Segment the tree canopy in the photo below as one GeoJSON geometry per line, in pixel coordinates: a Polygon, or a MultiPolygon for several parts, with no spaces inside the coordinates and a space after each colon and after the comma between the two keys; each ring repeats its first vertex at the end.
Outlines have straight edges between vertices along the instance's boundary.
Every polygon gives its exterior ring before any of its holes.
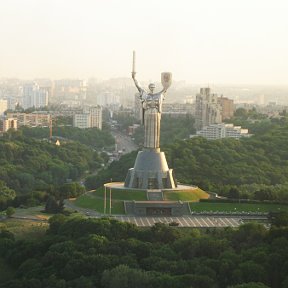
{"type": "Polygon", "coordinates": [[[286,288],[288,282],[287,257],[288,253],[287,226],[268,230],[258,223],[247,223],[234,230],[230,229],[205,230],[175,228],[159,223],[150,228],[142,229],[131,224],[110,219],[87,219],[80,217],[68,218],[62,215],[56,215],[49,219],[50,226],[46,234],[40,238],[27,240],[15,240],[12,234],[5,230],[0,233],[0,256],[5,264],[16,271],[15,275],[0,285],[5,288],[32,287],[42,288],[57,287],[72,288],[76,287],[123,288],[137,287],[164,288],[180,288],[184,287],[207,288],[242,288],[246,287],[265,288],[286,288]]]}
{"type": "Polygon", "coordinates": [[[87,172],[93,172],[100,167],[104,160],[99,153],[88,147],[79,143],[73,142],[66,142],[59,146],[49,142],[36,140],[22,135],[19,131],[7,135],[0,140],[0,204],[4,204],[9,200],[13,200],[17,196],[25,195],[34,191],[51,191],[55,187],[63,185],[66,181],[73,181],[77,180],[87,172]]]}

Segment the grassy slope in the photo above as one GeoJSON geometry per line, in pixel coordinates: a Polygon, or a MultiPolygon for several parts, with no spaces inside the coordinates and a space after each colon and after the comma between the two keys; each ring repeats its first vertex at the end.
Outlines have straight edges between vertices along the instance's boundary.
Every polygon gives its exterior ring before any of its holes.
{"type": "Polygon", "coordinates": [[[196,189],[195,189],[187,191],[183,191],[171,192],[165,191],[164,194],[164,200],[177,201],[184,201],[195,202],[200,200],[198,199],[205,199],[209,198],[209,194],[199,188],[198,188],[196,189]]]}
{"type": "MultiPolygon", "coordinates": [[[[147,200],[145,191],[129,191],[131,190],[123,191],[115,189],[111,191],[112,204],[112,208],[111,210],[112,214],[125,214],[123,200],[136,200],[140,201],[143,200],[147,200]]],[[[104,214],[104,188],[100,188],[95,191],[81,196],[75,200],[74,204],[80,207],[85,208],[91,209],[99,212],[104,214]]],[[[106,210],[108,213],[109,209],[110,192],[107,188],[106,195],[106,210]]]]}
{"type": "MultiPolygon", "coordinates": [[[[132,190],[122,190],[112,189],[112,214],[125,214],[124,209],[124,205],[123,201],[126,200],[130,201],[134,200],[139,201],[143,201],[147,200],[146,191],[132,190]]],[[[75,200],[74,204],[80,207],[85,208],[91,209],[99,212],[104,214],[104,188],[100,188],[93,192],[88,193],[79,197],[75,200]]],[[[177,201],[179,200],[184,201],[198,201],[202,198],[206,199],[210,196],[202,190],[198,188],[199,189],[192,190],[188,192],[181,191],[177,192],[164,192],[164,200],[177,201]]],[[[106,194],[106,211],[110,211],[109,210],[110,189],[107,189],[106,194]]]]}
{"type": "MultiPolygon", "coordinates": [[[[196,212],[205,211],[234,212],[258,212],[281,211],[288,211],[288,205],[270,204],[228,203],[210,203],[194,202],[199,200],[200,196],[202,198],[207,197],[207,194],[203,191],[199,189],[198,193],[176,192],[165,192],[165,200],[171,200],[175,201],[179,200],[184,201],[189,201],[191,210],[196,212]]],[[[136,191],[130,191],[127,193],[124,191],[117,191],[113,190],[112,193],[112,214],[124,214],[124,209],[123,200],[146,200],[146,194],[143,190],[142,192],[136,191]]],[[[87,208],[103,213],[104,205],[103,190],[98,191],[91,193],[82,196],[76,199],[75,204],[80,207],[87,208]]],[[[107,191],[106,205],[107,213],[109,210],[109,191],[107,191]]]]}

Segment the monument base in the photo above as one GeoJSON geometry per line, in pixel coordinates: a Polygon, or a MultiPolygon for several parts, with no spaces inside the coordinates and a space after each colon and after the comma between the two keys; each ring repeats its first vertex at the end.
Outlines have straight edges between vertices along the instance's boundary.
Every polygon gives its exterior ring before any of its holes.
{"type": "Polygon", "coordinates": [[[191,213],[188,202],[186,203],[179,201],[125,201],[124,203],[125,207],[125,211],[128,215],[143,216],[163,217],[172,216],[177,216],[190,215],[191,213]]]}
{"type": "MultiPolygon", "coordinates": [[[[124,182],[112,182],[104,184],[105,192],[110,191],[113,199],[117,198],[118,191],[125,191],[129,196],[129,191],[135,194],[135,190],[146,191],[146,200],[136,201],[124,200],[125,215],[146,216],[157,216],[161,217],[166,216],[177,216],[190,215],[191,213],[188,201],[172,201],[166,200],[165,193],[173,192],[177,193],[177,192],[181,193],[186,192],[187,194],[191,193],[195,193],[194,191],[198,190],[198,186],[179,185],[175,188],[171,189],[158,189],[152,190],[146,189],[128,188],[124,186],[124,182]]],[[[119,193],[122,195],[124,193],[119,193]]],[[[128,199],[132,197],[130,196],[128,199]]]]}
{"type": "Polygon", "coordinates": [[[172,189],[177,187],[176,179],[174,177],[173,173],[173,169],[169,169],[164,152],[160,152],[160,148],[156,149],[147,149],[139,152],[135,161],[134,168],[130,168],[126,177],[124,186],[128,188],[145,189],[172,189]]]}

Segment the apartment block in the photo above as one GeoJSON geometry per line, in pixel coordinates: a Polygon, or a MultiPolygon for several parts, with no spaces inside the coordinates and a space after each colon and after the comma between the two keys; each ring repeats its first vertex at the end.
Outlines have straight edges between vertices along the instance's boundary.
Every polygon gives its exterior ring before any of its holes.
{"type": "Polygon", "coordinates": [[[217,97],[218,98],[217,94],[211,93],[211,89],[209,88],[201,88],[199,93],[196,95],[195,110],[195,124],[196,130],[201,130],[203,127],[208,126],[212,124],[217,124],[222,122],[222,108],[218,101],[217,97]]]}
{"type": "Polygon", "coordinates": [[[23,126],[34,127],[40,126],[41,127],[48,127],[50,123],[51,116],[49,113],[45,112],[39,113],[40,112],[26,113],[13,112],[11,113],[7,113],[7,118],[12,118],[17,120],[18,126],[19,127],[23,126]]]}
{"type": "Polygon", "coordinates": [[[212,124],[208,126],[203,127],[203,129],[198,131],[197,131],[195,136],[201,136],[209,140],[212,140],[224,138],[233,138],[238,139],[242,137],[248,137],[252,135],[248,133],[248,129],[244,129],[239,126],[235,126],[232,124],[227,124],[221,123],[219,124],[212,124]]]}

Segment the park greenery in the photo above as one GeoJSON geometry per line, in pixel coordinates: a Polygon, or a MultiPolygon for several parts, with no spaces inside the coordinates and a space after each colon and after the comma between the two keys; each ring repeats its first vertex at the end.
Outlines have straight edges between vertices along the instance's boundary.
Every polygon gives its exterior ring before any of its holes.
{"type": "MultiPolygon", "coordinates": [[[[218,193],[220,195],[236,199],[248,199],[276,201],[288,201],[288,118],[284,117],[279,119],[270,119],[254,123],[254,135],[249,138],[244,138],[239,140],[229,138],[210,141],[198,136],[188,140],[177,140],[172,143],[161,146],[161,150],[165,152],[170,167],[174,169],[178,182],[188,184],[196,185],[205,190],[218,193]]],[[[124,156],[117,162],[113,162],[108,168],[103,170],[94,178],[87,178],[87,187],[90,189],[100,187],[104,182],[109,182],[111,178],[115,181],[123,181],[129,168],[133,167],[136,156],[136,152],[124,156]]]]}
{"type": "MultiPolygon", "coordinates": [[[[160,146],[166,154],[169,166],[174,168],[178,182],[196,185],[205,190],[215,192],[220,195],[235,199],[248,199],[264,201],[288,201],[288,172],[287,167],[288,127],[287,116],[283,116],[279,119],[271,119],[258,114],[254,110],[248,111],[239,108],[231,122],[247,123],[250,127],[253,137],[238,140],[228,139],[209,141],[199,137],[187,140],[180,140],[190,134],[194,128],[189,115],[176,118],[163,114],[161,133],[161,140],[167,144],[160,146]]],[[[63,184],[68,181],[76,181],[91,173],[86,179],[85,184],[88,190],[100,187],[106,182],[115,181],[124,181],[128,169],[133,167],[137,151],[125,155],[118,161],[112,162],[110,166],[101,170],[96,176],[92,173],[99,169],[107,160],[107,155],[95,151],[111,145],[115,141],[108,130],[101,131],[97,129],[81,129],[69,127],[56,127],[54,131],[63,131],[58,135],[71,140],[61,141],[60,147],[43,140],[48,133],[48,128],[31,128],[23,127],[17,132],[11,131],[3,136],[0,142],[0,204],[2,209],[6,209],[9,205],[16,206],[24,203],[28,206],[34,202],[44,202],[51,196],[52,201],[61,204],[64,198],[59,196],[63,184]]],[[[122,125],[126,127],[133,119],[129,119],[122,125]]],[[[81,195],[82,191],[78,193],[71,192],[70,196],[81,195]]],[[[123,122],[125,117],[118,116],[118,120],[123,122]]]]}
{"type": "MultiPolygon", "coordinates": [[[[67,140],[71,140],[76,141],[80,143],[94,148],[95,149],[99,150],[104,148],[113,147],[115,141],[108,128],[101,130],[97,128],[92,128],[82,129],[75,127],[61,125],[63,126],[59,126],[53,127],[53,137],[60,137],[60,142],[62,138],[67,140]]],[[[20,128],[20,130],[24,136],[29,137],[40,139],[47,138],[49,137],[49,127],[37,127],[31,128],[24,126],[20,128]]]]}
{"type": "MultiPolygon", "coordinates": [[[[86,208],[96,211],[100,213],[104,213],[104,202],[106,199],[106,214],[110,206],[110,194],[111,196],[111,214],[125,214],[124,201],[147,201],[147,194],[146,190],[121,189],[111,189],[111,195],[110,192],[110,188],[106,188],[106,198],[105,195],[105,190],[103,186],[94,191],[88,192],[74,200],[69,200],[74,204],[79,207],[86,208]]],[[[210,196],[201,189],[198,188],[187,191],[163,191],[163,196],[164,200],[173,201],[187,201],[192,202],[199,201],[199,199],[206,199],[210,196]]]]}
{"type": "Polygon", "coordinates": [[[174,227],[159,223],[149,228],[141,228],[129,223],[125,223],[110,219],[89,219],[78,216],[73,216],[66,217],[60,214],[52,217],[49,221],[50,225],[45,234],[38,233],[38,237],[16,239],[14,235],[6,229],[2,229],[0,236],[0,287],[11,288],[46,288],[50,287],[63,288],[92,288],[96,287],[103,288],[145,288],[180,288],[184,287],[209,288],[286,288],[288,284],[288,268],[287,264],[288,246],[288,216],[287,211],[282,221],[276,220],[272,223],[272,228],[268,229],[257,223],[246,223],[235,229],[230,228],[201,230],[189,228],[185,229],[174,227]]]}
{"type": "Polygon", "coordinates": [[[88,173],[99,169],[104,160],[99,153],[88,147],[79,143],[70,141],[64,142],[59,146],[49,142],[37,140],[23,135],[22,130],[7,132],[0,141],[0,209],[5,209],[9,206],[18,206],[22,204],[30,206],[41,202],[45,202],[49,195],[55,197],[58,201],[64,198],[75,197],[83,193],[83,187],[78,183],[67,184],[67,182],[77,181],[83,177],[88,173]]]}
{"type": "MultiPolygon", "coordinates": [[[[235,200],[218,203],[222,211],[233,212],[254,210],[260,212],[277,211],[270,214],[272,225],[270,229],[257,223],[245,224],[236,229],[197,229],[172,227],[159,223],[150,228],[141,228],[129,223],[124,223],[111,219],[89,219],[79,216],[67,216],[62,215],[64,198],[78,197],[74,202],[79,206],[103,210],[103,188],[83,195],[85,188],[80,184],[86,175],[99,169],[106,160],[94,149],[100,149],[111,140],[92,141],[93,137],[105,137],[97,132],[87,130],[87,138],[78,130],[65,130],[70,136],[61,136],[74,141],[63,141],[60,146],[43,140],[41,129],[33,131],[26,128],[9,132],[0,139],[0,207],[10,217],[15,211],[12,206],[31,205],[45,202],[45,212],[58,214],[50,218],[48,227],[37,222],[30,224],[27,232],[15,234],[9,226],[15,220],[10,218],[0,223],[0,287],[11,288],[83,288],[115,288],[165,288],[288,288],[288,206],[278,204],[288,201],[288,118],[274,119],[262,118],[253,112],[238,111],[233,121],[250,125],[254,136],[240,140],[228,139],[209,141],[198,137],[188,140],[182,140],[192,128],[174,119],[165,127],[165,120],[161,131],[165,144],[162,149],[166,154],[169,165],[174,168],[179,183],[192,184],[235,200]],[[181,123],[176,139],[170,139],[181,123]],[[267,200],[274,203],[258,204],[267,200]],[[244,197],[250,200],[242,202],[244,197]]],[[[128,168],[132,168],[138,151],[120,157],[120,161],[115,161],[95,175],[87,177],[85,184],[88,189],[100,187],[107,181],[124,181],[128,168]]],[[[113,193],[113,213],[123,213],[123,200],[145,200],[145,191],[132,191],[126,195],[113,193]]],[[[192,211],[215,211],[215,202],[189,203],[192,211]]],[[[166,194],[166,200],[179,200],[174,194],[166,194]]],[[[18,230],[25,226],[17,220],[18,230]]],[[[187,196],[179,193],[180,200],[187,196]]]]}

